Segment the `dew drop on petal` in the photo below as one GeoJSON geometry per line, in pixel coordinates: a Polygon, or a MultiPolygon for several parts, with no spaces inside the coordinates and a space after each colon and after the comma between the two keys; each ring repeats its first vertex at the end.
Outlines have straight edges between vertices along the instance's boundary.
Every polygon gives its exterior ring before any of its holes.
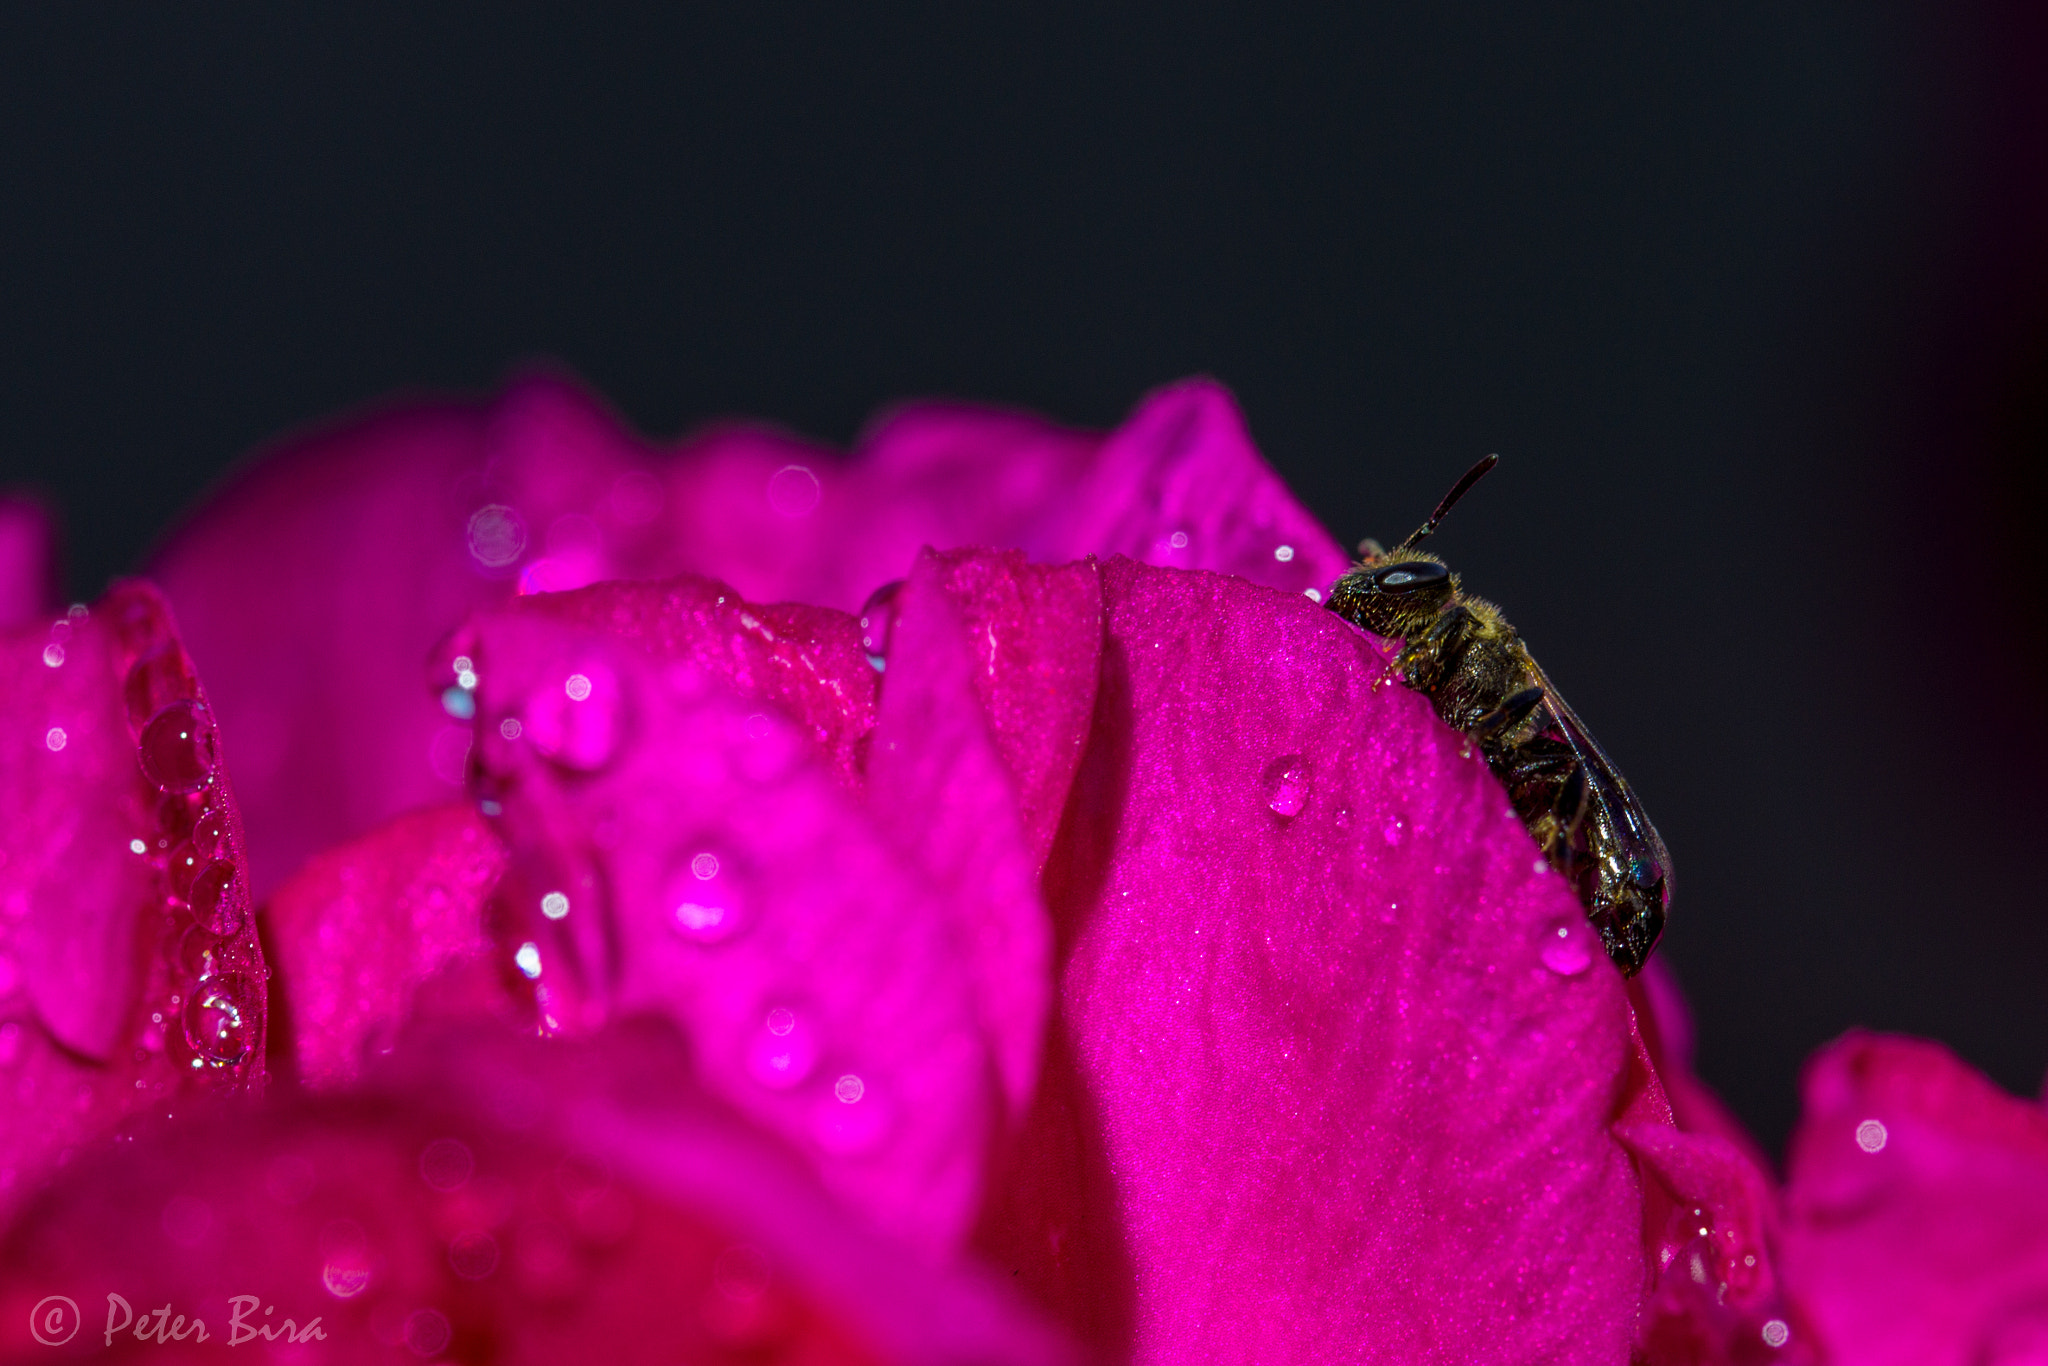
{"type": "Polygon", "coordinates": [[[816,475],[806,466],[791,464],[778,469],[771,477],[767,486],[767,498],[772,509],[781,516],[794,519],[806,516],[816,510],[822,498],[822,487],[816,475]]]}
{"type": "Polygon", "coordinates": [[[445,1315],[433,1308],[422,1308],[413,1312],[405,1321],[403,1340],[408,1348],[423,1359],[441,1355],[452,1339],[452,1326],[445,1315]]]}
{"type": "Polygon", "coordinates": [[[1320,589],[1311,587],[1303,590],[1305,596],[1314,602],[1319,603],[1323,602],[1323,595],[1320,589]]]}
{"type": "Polygon", "coordinates": [[[195,978],[210,977],[219,965],[221,938],[200,926],[188,926],[181,937],[177,953],[178,962],[187,974],[195,978]]]}
{"type": "Polygon", "coordinates": [[[878,671],[884,671],[895,612],[895,602],[903,587],[903,581],[897,580],[883,585],[872,593],[860,609],[859,622],[862,646],[870,665],[878,671]]]}
{"type": "Polygon", "coordinates": [[[467,1184],[475,1170],[474,1157],[467,1145],[455,1138],[442,1138],[430,1142],[422,1151],[419,1166],[421,1178],[432,1189],[442,1192],[452,1192],[467,1184]]]}
{"type": "Polygon", "coordinates": [[[1290,754],[1279,757],[1266,766],[1261,778],[1262,794],[1267,805],[1274,813],[1290,819],[1301,811],[1309,799],[1312,784],[1309,764],[1300,754],[1290,754]]]}
{"type": "Polygon", "coordinates": [[[887,1134],[890,1123],[889,1112],[871,1082],[849,1072],[837,1078],[831,1090],[819,1099],[812,1111],[812,1138],[822,1150],[835,1155],[852,1155],[874,1149],[887,1134]]]}
{"type": "Polygon", "coordinates": [[[1781,1348],[1790,1340],[1790,1328],[1784,1320],[1775,1318],[1767,1321],[1761,1328],[1762,1341],[1771,1348],[1781,1348]]]}
{"type": "Polygon", "coordinates": [[[623,720],[621,684],[617,674],[608,666],[592,663],[560,677],[551,684],[540,687],[522,707],[524,736],[540,753],[559,766],[581,772],[593,772],[608,765],[618,748],[623,720]]]}
{"type": "Polygon", "coordinates": [[[490,504],[476,510],[469,519],[466,531],[466,541],[471,558],[481,567],[493,570],[503,569],[517,561],[525,552],[529,540],[525,522],[513,508],[500,504],[490,504]]]}
{"type": "Polygon", "coordinates": [[[542,972],[542,962],[537,944],[531,941],[520,944],[514,956],[514,962],[524,976],[530,980],[537,979],[542,972]]]}
{"type": "Polygon", "coordinates": [[[218,1064],[230,1065],[242,1062],[255,1047],[258,1021],[251,984],[238,977],[223,976],[198,983],[186,1001],[183,1014],[184,1035],[188,1044],[199,1058],[218,1064]]]}
{"type": "Polygon", "coordinates": [[[1583,933],[1576,932],[1571,924],[1559,921],[1543,933],[1539,954],[1540,960],[1547,969],[1562,976],[1572,977],[1582,974],[1592,966],[1593,956],[1583,933]]]}
{"type": "Polygon", "coordinates": [[[129,670],[124,681],[124,698],[130,723],[139,729],[169,704],[196,699],[198,687],[182,652],[175,643],[167,643],[138,660],[129,670]]]}
{"type": "Polygon", "coordinates": [[[746,1071],[759,1084],[774,1090],[783,1090],[798,1085],[808,1078],[815,1066],[819,1051],[816,1032],[803,1017],[787,1007],[777,1007],[768,1012],[762,1026],[749,1040],[745,1060],[746,1071]]]}
{"type": "Polygon", "coordinates": [[[1175,530],[1168,538],[1168,546],[1174,550],[1181,550],[1187,548],[1190,542],[1189,534],[1184,530],[1175,530]]]}
{"type": "Polygon", "coordinates": [[[197,852],[192,843],[186,841],[179,844],[170,851],[166,863],[166,875],[172,894],[181,899],[189,898],[193,883],[200,869],[207,862],[197,852]]]}
{"type": "Polygon", "coordinates": [[[1274,549],[1274,559],[1281,563],[1291,562],[1295,554],[1294,548],[1290,545],[1283,544],[1274,549]]]}
{"type": "Polygon", "coordinates": [[[42,653],[42,660],[47,667],[54,668],[61,667],[65,661],[66,651],[62,645],[53,642],[45,647],[42,653]]]}
{"type": "Polygon", "coordinates": [[[139,759],[146,777],[164,793],[190,793],[205,787],[212,777],[216,763],[214,736],[210,717],[199,703],[182,699],[165,706],[144,726],[138,744],[139,759]]]}
{"type": "Polygon", "coordinates": [[[228,824],[225,816],[220,810],[207,810],[202,813],[191,828],[190,841],[193,848],[202,859],[225,857],[227,853],[228,824]]]}
{"type": "Polygon", "coordinates": [[[550,920],[559,920],[565,917],[570,909],[569,900],[565,894],[559,891],[552,891],[542,896],[540,905],[543,915],[550,920]]]}
{"type": "Polygon", "coordinates": [[[1855,1137],[1858,1147],[1867,1154],[1875,1154],[1880,1152],[1886,1147],[1888,1140],[1888,1129],[1879,1119],[1871,1118],[1863,1121],[1856,1126],[1855,1137]]]}
{"type": "Polygon", "coordinates": [[[222,860],[216,860],[203,865],[192,879],[188,898],[195,923],[224,938],[240,932],[244,918],[237,891],[234,865],[222,860]]]}
{"type": "Polygon", "coordinates": [[[722,942],[742,930],[747,908],[739,874],[729,860],[710,850],[698,849],[682,859],[668,881],[664,902],[670,922],[677,932],[693,942],[708,945],[722,942]]]}
{"type": "Polygon", "coordinates": [[[52,727],[46,732],[45,741],[47,747],[52,753],[62,751],[68,743],[68,733],[61,727],[52,727]]]}
{"type": "Polygon", "coordinates": [[[454,1273],[465,1280],[480,1280],[490,1275],[497,1267],[499,1260],[499,1247],[489,1233],[477,1229],[457,1234],[451,1241],[449,1247],[449,1264],[454,1273]]]}

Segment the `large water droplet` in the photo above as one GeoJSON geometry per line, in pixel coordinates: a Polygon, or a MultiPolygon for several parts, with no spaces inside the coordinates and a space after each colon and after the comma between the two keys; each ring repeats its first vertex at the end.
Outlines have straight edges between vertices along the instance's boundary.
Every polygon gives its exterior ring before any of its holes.
{"type": "Polygon", "coordinates": [[[491,570],[501,570],[515,563],[525,552],[529,540],[525,522],[514,509],[502,504],[490,504],[476,510],[469,519],[466,530],[466,542],[471,557],[481,567],[491,570]]]}
{"type": "Polygon", "coordinates": [[[124,683],[124,697],[130,724],[139,728],[169,704],[196,698],[199,689],[180,648],[174,643],[169,643],[140,659],[130,668],[124,683]]]}
{"type": "Polygon", "coordinates": [[[228,852],[228,824],[225,814],[218,809],[204,811],[192,826],[190,836],[192,847],[202,859],[227,857],[228,852]]]}
{"type": "Polygon", "coordinates": [[[178,844],[168,855],[166,866],[167,877],[172,894],[180,899],[188,899],[193,882],[205,861],[197,853],[190,841],[178,844]]]}
{"type": "Polygon", "coordinates": [[[324,1226],[320,1234],[319,1245],[323,1260],[321,1280],[327,1292],[339,1299],[353,1298],[368,1288],[371,1277],[371,1260],[367,1235],[361,1225],[350,1219],[336,1219],[324,1226]]]}
{"type": "Polygon", "coordinates": [[[216,860],[204,865],[193,878],[188,897],[195,923],[213,933],[225,937],[240,933],[244,919],[234,866],[226,861],[216,860]]]}
{"type": "Polygon", "coordinates": [[[749,1041],[745,1061],[748,1073],[761,1085],[778,1090],[796,1086],[808,1078],[816,1063],[819,1051],[816,1031],[801,1015],[787,1007],[776,1007],[767,1012],[762,1025],[749,1041]]]}
{"type": "Polygon", "coordinates": [[[1585,972],[1593,963],[1592,951],[1586,940],[1586,933],[1567,922],[1559,922],[1544,932],[1539,953],[1540,960],[1546,968],[1562,976],[1576,976],[1585,972]]]}
{"type": "Polygon", "coordinates": [[[771,507],[780,515],[790,518],[805,517],[815,510],[822,498],[822,487],[816,475],[806,466],[791,464],[778,469],[768,482],[767,495],[771,507]]]}
{"type": "Polygon", "coordinates": [[[180,940],[177,955],[179,964],[190,977],[199,978],[211,976],[220,967],[222,942],[219,937],[202,927],[193,924],[185,930],[180,940]]]}
{"type": "Polygon", "coordinates": [[[741,877],[727,856],[709,848],[697,848],[683,856],[667,882],[664,903],[669,920],[676,931],[695,943],[709,945],[723,942],[743,930],[748,909],[741,877]]]}
{"type": "Polygon", "coordinates": [[[862,646],[869,662],[878,672],[886,669],[886,661],[896,608],[894,604],[904,585],[900,579],[883,585],[871,594],[861,608],[859,618],[862,646]]]}
{"type": "Polygon", "coordinates": [[[191,700],[179,700],[164,707],[144,726],[137,746],[144,775],[163,792],[191,793],[208,785],[217,763],[211,718],[204,707],[191,700]]]}
{"type": "Polygon", "coordinates": [[[1312,785],[1311,770],[1306,760],[1300,754],[1288,754],[1275,759],[1263,771],[1261,780],[1263,796],[1270,809],[1284,818],[1292,818],[1302,810],[1309,798],[1312,785]]]}
{"type": "Polygon", "coordinates": [[[248,1057],[255,1047],[259,1021],[252,985],[240,977],[224,976],[198,983],[186,1001],[182,1018],[186,1042],[201,1059],[220,1065],[236,1065],[248,1057]]]}
{"type": "Polygon", "coordinates": [[[467,1231],[456,1235],[449,1244],[449,1261],[451,1269],[464,1280],[479,1280],[490,1275],[497,1267],[499,1260],[498,1243],[485,1231],[467,1231]]]}
{"type": "Polygon", "coordinates": [[[624,719],[622,687],[617,673],[605,664],[590,662],[565,672],[534,691],[522,709],[524,720],[520,733],[542,754],[561,767],[591,773],[607,765],[618,748],[624,719]]]}

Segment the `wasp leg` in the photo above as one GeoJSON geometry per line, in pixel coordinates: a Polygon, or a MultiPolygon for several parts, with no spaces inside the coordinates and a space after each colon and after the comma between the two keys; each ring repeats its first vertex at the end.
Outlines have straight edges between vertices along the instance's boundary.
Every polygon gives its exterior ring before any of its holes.
{"type": "Polygon", "coordinates": [[[1511,695],[1475,723],[1471,732],[1476,738],[1489,739],[1498,734],[1510,733],[1526,719],[1545,696],[1542,686],[1531,686],[1511,695]]]}
{"type": "Polygon", "coordinates": [[[1583,764],[1576,764],[1571,768],[1556,799],[1555,812],[1566,842],[1570,841],[1584,817],[1588,798],[1588,784],[1583,764]]]}

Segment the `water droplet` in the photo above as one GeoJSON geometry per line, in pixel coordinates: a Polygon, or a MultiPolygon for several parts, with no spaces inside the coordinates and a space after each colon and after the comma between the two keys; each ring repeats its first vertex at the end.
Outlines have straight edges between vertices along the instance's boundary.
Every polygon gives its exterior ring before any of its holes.
{"type": "Polygon", "coordinates": [[[1588,970],[1593,962],[1592,952],[1585,940],[1584,932],[1576,931],[1570,923],[1557,923],[1544,933],[1539,954],[1540,960],[1546,968],[1562,976],[1577,976],[1588,970]]]}
{"type": "Polygon", "coordinates": [[[1301,754],[1282,755],[1267,765],[1261,777],[1262,790],[1266,803],[1272,811],[1284,818],[1292,818],[1301,811],[1309,799],[1312,783],[1310,767],[1301,754]]]}
{"type": "Polygon", "coordinates": [[[707,945],[723,942],[744,928],[746,905],[738,874],[730,860],[713,851],[700,849],[691,852],[670,877],[664,901],[672,926],[687,939],[707,945]]]}
{"type": "Polygon", "coordinates": [[[1168,541],[1170,548],[1177,550],[1186,549],[1190,542],[1189,534],[1184,530],[1176,530],[1169,536],[1168,541]]]}
{"type": "Polygon", "coordinates": [[[222,860],[215,860],[204,865],[193,877],[188,897],[195,923],[225,938],[239,934],[244,918],[234,865],[222,860]]]}
{"type": "Polygon", "coordinates": [[[870,595],[860,610],[859,623],[862,647],[871,666],[878,671],[884,671],[896,608],[894,604],[904,585],[899,579],[883,585],[870,595]]]}
{"type": "Polygon", "coordinates": [[[442,1138],[429,1143],[422,1152],[419,1164],[421,1178],[432,1189],[442,1192],[451,1192],[459,1189],[469,1181],[475,1170],[475,1161],[470,1149],[458,1139],[442,1138]]]}
{"type": "Polygon", "coordinates": [[[195,699],[198,693],[198,686],[180,648],[174,643],[167,644],[138,660],[129,670],[124,681],[124,697],[130,724],[140,729],[146,722],[172,703],[195,699]]]}
{"type": "Polygon", "coordinates": [[[166,874],[172,894],[182,900],[189,898],[192,884],[205,860],[200,857],[191,843],[187,841],[179,844],[171,850],[166,863],[166,874]]]}
{"type": "Polygon", "coordinates": [[[227,856],[228,824],[225,814],[217,809],[210,809],[203,812],[191,828],[190,840],[193,848],[203,858],[217,858],[227,856]]]}
{"type": "Polygon", "coordinates": [[[528,533],[524,521],[514,509],[501,504],[490,504],[476,510],[467,521],[466,538],[469,553],[479,566],[493,570],[503,569],[515,563],[527,549],[528,533]]]}
{"type": "Polygon", "coordinates": [[[195,925],[184,930],[178,948],[178,962],[187,974],[195,978],[210,977],[220,965],[221,938],[202,927],[195,925]]]}
{"type": "Polygon", "coordinates": [[[66,651],[62,645],[53,642],[45,647],[42,653],[42,659],[46,666],[52,668],[61,667],[65,661],[66,651]]]}
{"type": "Polygon", "coordinates": [[[146,844],[140,839],[132,839],[129,843],[129,847],[132,853],[139,855],[145,854],[147,848],[146,844]]]}
{"type": "Polygon", "coordinates": [[[1855,1138],[1858,1146],[1863,1152],[1873,1155],[1882,1151],[1888,1142],[1888,1131],[1885,1125],[1879,1120],[1872,1118],[1860,1122],[1855,1131],[1855,1138]]]}
{"type": "Polygon", "coordinates": [[[321,1278],[322,1286],[337,1299],[351,1299],[367,1289],[370,1281],[370,1270],[366,1251],[343,1251],[330,1255],[323,1264],[321,1278]]]}
{"type": "Polygon", "coordinates": [[[814,512],[822,499],[822,487],[816,475],[806,466],[791,464],[778,469],[767,483],[767,496],[771,508],[780,515],[789,518],[800,518],[814,512]]]}
{"type": "Polygon", "coordinates": [[[608,764],[620,743],[623,718],[621,684],[616,672],[606,665],[591,663],[536,691],[522,708],[524,734],[539,752],[561,767],[583,772],[593,772],[608,764]]]}
{"type": "Polygon", "coordinates": [[[258,1029],[255,995],[249,983],[238,977],[223,977],[200,982],[185,1003],[183,1022],[186,1041],[199,1058],[216,1064],[231,1065],[241,1063],[254,1050],[258,1029]]]}
{"type": "Polygon", "coordinates": [[[565,917],[570,909],[569,900],[565,894],[559,891],[552,891],[542,896],[540,905],[543,915],[550,920],[559,920],[565,917]]]}
{"type": "Polygon", "coordinates": [[[216,763],[214,736],[210,717],[203,706],[188,699],[169,703],[144,727],[138,745],[139,758],[146,777],[161,790],[170,793],[190,793],[205,787],[212,777],[216,763]]]}
{"type": "Polygon", "coordinates": [[[519,719],[515,717],[508,717],[500,723],[499,732],[502,738],[508,741],[517,741],[523,733],[523,727],[519,719]]]}
{"type": "Polygon", "coordinates": [[[1312,587],[1303,590],[1305,596],[1314,602],[1319,603],[1323,601],[1323,593],[1318,589],[1312,587]]]}
{"type": "Polygon", "coordinates": [[[812,1137],[821,1149],[834,1155],[852,1155],[870,1150],[879,1144],[888,1131],[890,1115],[872,1082],[849,1072],[837,1078],[831,1090],[817,1102],[812,1112],[812,1137]]]}
{"type": "Polygon", "coordinates": [[[808,1078],[816,1064],[819,1050],[816,1032],[802,1017],[788,1007],[778,1007],[769,1011],[762,1026],[749,1041],[745,1061],[747,1071],[758,1083],[771,1089],[782,1090],[796,1086],[808,1078]]]}
{"type": "Polygon", "coordinates": [[[1275,560],[1281,563],[1291,562],[1295,554],[1293,546],[1283,544],[1275,548],[1273,553],[1275,560]]]}
{"type": "Polygon", "coordinates": [[[541,975],[542,965],[540,954],[536,943],[529,941],[521,944],[514,956],[515,964],[526,978],[530,980],[536,979],[541,975]]]}
{"type": "Polygon", "coordinates": [[[1789,1326],[1783,1319],[1773,1319],[1766,1321],[1761,1330],[1761,1337],[1765,1344],[1772,1348],[1781,1348],[1788,1342],[1791,1336],[1789,1326]]]}
{"type": "Polygon", "coordinates": [[[51,727],[46,733],[45,742],[48,749],[53,753],[62,751],[68,743],[68,735],[63,727],[51,727]]]}
{"type": "Polygon", "coordinates": [[[451,1241],[449,1247],[449,1261],[451,1269],[464,1280],[480,1280],[490,1275],[497,1267],[499,1260],[499,1249],[495,1240],[486,1231],[474,1230],[457,1234],[451,1241]]]}

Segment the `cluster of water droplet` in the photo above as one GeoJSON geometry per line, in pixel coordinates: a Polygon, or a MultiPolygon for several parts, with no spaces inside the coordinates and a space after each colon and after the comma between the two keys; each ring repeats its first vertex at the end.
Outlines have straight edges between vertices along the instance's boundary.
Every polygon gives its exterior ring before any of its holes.
{"type": "Polygon", "coordinates": [[[130,842],[132,851],[153,861],[162,903],[176,936],[171,1012],[180,1021],[192,1068],[241,1076],[257,1063],[263,1032],[264,967],[255,938],[252,909],[233,846],[234,830],[220,776],[216,726],[184,651],[164,630],[160,609],[150,602],[132,601],[117,624],[129,660],[122,689],[141,773],[156,796],[155,829],[130,842]]]}

